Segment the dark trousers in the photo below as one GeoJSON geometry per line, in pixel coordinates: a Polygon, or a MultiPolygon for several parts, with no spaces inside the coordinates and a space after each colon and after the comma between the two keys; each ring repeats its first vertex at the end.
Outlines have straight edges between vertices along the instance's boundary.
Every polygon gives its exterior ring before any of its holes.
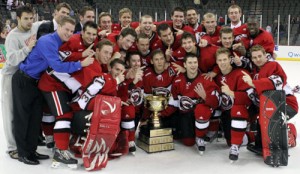
{"type": "Polygon", "coordinates": [[[38,85],[38,81],[30,77],[23,72],[19,70],[13,75],[12,82],[13,97],[14,117],[13,124],[14,130],[14,134],[17,146],[17,151],[18,149],[19,156],[25,157],[29,156],[37,150],[38,139],[42,117],[42,108],[43,100],[42,95],[40,91],[37,86],[38,85]]]}

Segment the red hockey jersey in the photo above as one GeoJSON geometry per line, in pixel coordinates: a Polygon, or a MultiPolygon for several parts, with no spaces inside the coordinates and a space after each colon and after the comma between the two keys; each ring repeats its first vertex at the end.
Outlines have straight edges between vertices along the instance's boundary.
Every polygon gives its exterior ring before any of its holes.
{"type": "Polygon", "coordinates": [[[266,52],[271,54],[272,55],[273,55],[275,44],[272,35],[268,32],[262,29],[260,29],[260,33],[254,38],[251,38],[248,31],[247,36],[248,37],[242,37],[241,40],[243,43],[246,49],[250,49],[252,46],[256,45],[260,45],[264,48],[266,52]]]}
{"type": "MultiPolygon", "coordinates": [[[[171,93],[171,87],[173,80],[174,79],[176,75],[176,71],[170,66],[162,73],[161,74],[157,74],[152,67],[153,66],[149,66],[144,72],[143,82],[144,90],[144,95],[145,97],[149,95],[162,96],[169,97],[171,93]]],[[[150,114],[148,110],[145,108],[144,107],[144,112],[143,119],[144,119],[148,118],[150,114]]]]}
{"type": "Polygon", "coordinates": [[[260,69],[256,68],[255,67],[253,74],[253,83],[258,94],[259,95],[261,95],[264,91],[269,90],[284,90],[287,96],[286,99],[287,104],[291,106],[295,111],[298,111],[298,105],[296,97],[293,94],[292,89],[287,83],[287,77],[284,71],[278,62],[274,61],[267,61],[260,69]]]}
{"type": "Polygon", "coordinates": [[[234,38],[235,42],[240,42],[242,38],[246,38],[248,37],[247,24],[242,24],[241,26],[233,29],[234,38]]]}
{"type": "Polygon", "coordinates": [[[92,79],[86,80],[88,79],[83,79],[86,81],[90,81],[90,83],[84,88],[82,88],[83,91],[78,100],[76,100],[79,105],[81,109],[89,110],[93,110],[95,102],[95,98],[97,94],[107,95],[112,96],[117,96],[117,81],[110,75],[112,74],[104,73],[102,75],[96,76],[92,79]]]}
{"type": "MultiPolygon", "coordinates": [[[[40,80],[39,83],[39,88],[40,90],[49,92],[52,91],[65,91],[74,93],[80,86],[80,84],[70,77],[72,76],[80,75],[81,71],[76,72],[71,75],[67,73],[61,73],[55,72],[50,68],[48,68],[46,72],[42,75],[40,80]]],[[[82,56],[82,52],[89,48],[85,46],[83,42],[82,38],[80,34],[74,34],[69,40],[69,41],[63,44],[60,48],[60,55],[61,61],[80,61],[84,59],[82,56]]],[[[96,39],[94,43],[94,47],[97,44],[98,40],[96,39]]],[[[94,61],[94,63],[96,62],[98,61],[94,61]]]]}
{"type": "Polygon", "coordinates": [[[204,77],[199,74],[196,78],[192,79],[187,79],[189,78],[185,74],[181,74],[175,78],[173,84],[172,82],[172,86],[171,93],[172,95],[169,100],[169,105],[167,109],[161,112],[162,117],[163,116],[168,116],[172,114],[177,108],[182,112],[188,112],[192,111],[195,107],[196,105],[201,103],[206,105],[212,108],[217,108],[219,105],[219,88],[214,81],[206,80],[205,81],[204,77]],[[205,90],[206,94],[206,98],[204,101],[194,90],[195,86],[197,86],[200,82],[203,86],[205,90]]]}
{"type": "MultiPolygon", "coordinates": [[[[168,46],[163,44],[163,43],[160,39],[158,40],[152,45],[151,50],[155,50],[159,49],[163,51],[164,54],[168,48],[168,46]]],[[[173,51],[179,48],[181,45],[180,43],[181,35],[174,35],[174,41],[172,45],[171,46],[171,50],[173,50],[173,51]]]]}
{"type": "Polygon", "coordinates": [[[210,35],[210,34],[207,33],[205,28],[202,24],[200,28],[199,26],[197,30],[196,29],[196,34],[195,34],[197,42],[198,44],[200,40],[200,39],[204,39],[208,41],[208,44],[218,45],[220,41],[220,33],[221,27],[219,26],[217,26],[214,33],[210,35]]]}
{"type": "MultiPolygon", "coordinates": [[[[85,57],[82,56],[82,54],[88,47],[84,45],[84,43],[82,39],[81,34],[73,34],[71,38],[60,47],[60,51],[70,51],[72,53],[69,57],[68,55],[67,61],[76,61],[83,60],[85,57]]],[[[94,50],[98,42],[98,40],[96,37],[96,41],[95,39],[93,48],[94,50]]]]}
{"type": "Polygon", "coordinates": [[[222,82],[226,83],[230,89],[234,92],[234,98],[230,97],[223,93],[221,95],[221,104],[223,109],[225,110],[229,110],[234,105],[232,104],[239,105],[243,105],[250,106],[251,104],[250,95],[252,95],[253,88],[243,81],[242,77],[245,75],[240,71],[244,71],[247,72],[246,70],[240,69],[233,69],[229,74],[225,75],[219,74],[215,79],[216,82],[219,87],[223,86],[222,85],[221,81],[222,82]],[[246,91],[252,91],[250,92],[246,93],[248,92],[246,91]]]}
{"type": "Polygon", "coordinates": [[[149,67],[145,70],[143,79],[144,93],[146,96],[149,95],[157,95],[168,96],[170,95],[171,87],[172,82],[176,75],[176,72],[173,67],[169,66],[163,73],[159,74],[156,73],[152,67],[149,67]]]}
{"type": "MultiPolygon", "coordinates": [[[[198,46],[196,46],[197,48],[196,56],[198,57],[198,66],[200,70],[202,73],[206,73],[212,71],[218,74],[219,72],[219,68],[217,67],[215,55],[216,52],[219,47],[213,45],[209,45],[209,46],[201,48],[198,46]]],[[[183,66],[183,60],[186,54],[186,52],[181,46],[180,48],[173,52],[172,57],[173,61],[183,66]]]]}
{"type": "MultiPolygon", "coordinates": [[[[119,34],[121,32],[122,28],[120,23],[119,23],[112,24],[112,25],[111,29],[112,27],[112,32],[115,33],[119,34]]],[[[139,22],[131,22],[130,27],[134,29],[135,29],[139,26],[139,22]]]]}
{"type": "Polygon", "coordinates": [[[142,81],[138,81],[138,83],[134,84],[133,81],[133,79],[127,79],[119,85],[118,90],[118,97],[120,97],[122,101],[127,102],[129,102],[135,106],[138,106],[142,104],[143,100],[143,83],[142,81]]]}

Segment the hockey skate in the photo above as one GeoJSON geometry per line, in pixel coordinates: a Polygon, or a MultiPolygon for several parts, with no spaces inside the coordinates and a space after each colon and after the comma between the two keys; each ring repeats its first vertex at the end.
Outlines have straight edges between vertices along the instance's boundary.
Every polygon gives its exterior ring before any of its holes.
{"type": "Polygon", "coordinates": [[[62,165],[60,164],[66,164],[69,168],[74,169],[78,168],[77,167],[78,161],[72,157],[71,153],[67,150],[65,150],[55,149],[55,152],[53,157],[53,161],[51,167],[54,168],[58,168],[62,165]]]}
{"type": "Polygon", "coordinates": [[[54,141],[54,139],[52,135],[48,135],[46,136],[45,137],[46,147],[49,149],[53,149],[55,144],[54,141]]]}
{"type": "Polygon", "coordinates": [[[204,141],[207,142],[212,143],[216,138],[217,140],[217,141],[219,140],[217,139],[222,137],[222,135],[221,133],[220,135],[218,131],[208,131],[205,137],[204,136],[204,141]]]}
{"type": "Polygon", "coordinates": [[[203,138],[198,138],[197,136],[196,140],[196,144],[198,148],[199,154],[202,155],[204,154],[205,148],[205,142],[203,138]]]}
{"type": "Polygon", "coordinates": [[[129,141],[128,145],[129,143],[129,152],[133,155],[135,155],[136,149],[136,145],[134,141],[129,141]]]}
{"type": "Polygon", "coordinates": [[[239,152],[239,146],[234,144],[232,144],[230,150],[229,154],[229,158],[231,162],[232,164],[233,162],[238,160],[239,152]]]}

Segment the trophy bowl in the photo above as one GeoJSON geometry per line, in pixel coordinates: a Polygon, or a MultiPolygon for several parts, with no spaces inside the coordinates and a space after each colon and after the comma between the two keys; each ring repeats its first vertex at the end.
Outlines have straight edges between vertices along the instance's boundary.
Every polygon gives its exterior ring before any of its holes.
{"type": "Polygon", "coordinates": [[[150,95],[146,97],[145,96],[144,102],[144,106],[149,110],[153,112],[153,116],[150,121],[149,124],[150,127],[155,128],[161,128],[161,124],[160,119],[158,115],[158,112],[163,110],[167,107],[168,103],[168,99],[166,97],[160,96],[156,96],[150,95]]]}

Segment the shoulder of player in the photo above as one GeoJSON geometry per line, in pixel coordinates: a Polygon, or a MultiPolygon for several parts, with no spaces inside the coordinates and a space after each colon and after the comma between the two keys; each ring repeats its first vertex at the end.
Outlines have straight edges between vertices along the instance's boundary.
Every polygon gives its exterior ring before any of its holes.
{"type": "Polygon", "coordinates": [[[244,76],[243,72],[241,71],[243,71],[249,74],[250,75],[250,73],[248,71],[248,70],[241,68],[237,68],[233,69],[231,73],[230,72],[231,76],[233,76],[237,77],[244,76]]]}
{"type": "Polygon", "coordinates": [[[144,77],[146,78],[150,75],[154,73],[153,70],[153,68],[149,66],[150,67],[147,67],[144,71],[144,77]]]}
{"type": "Polygon", "coordinates": [[[174,66],[171,65],[169,66],[168,67],[163,73],[168,73],[169,76],[176,76],[177,72],[178,71],[176,71],[174,66]]]}
{"type": "Polygon", "coordinates": [[[260,71],[265,71],[265,70],[269,71],[270,70],[277,69],[279,67],[281,69],[282,69],[281,65],[276,61],[268,61],[261,67],[260,71]]]}
{"type": "Polygon", "coordinates": [[[174,79],[174,83],[176,84],[177,83],[183,83],[185,80],[185,75],[182,73],[178,74],[174,79]]]}

